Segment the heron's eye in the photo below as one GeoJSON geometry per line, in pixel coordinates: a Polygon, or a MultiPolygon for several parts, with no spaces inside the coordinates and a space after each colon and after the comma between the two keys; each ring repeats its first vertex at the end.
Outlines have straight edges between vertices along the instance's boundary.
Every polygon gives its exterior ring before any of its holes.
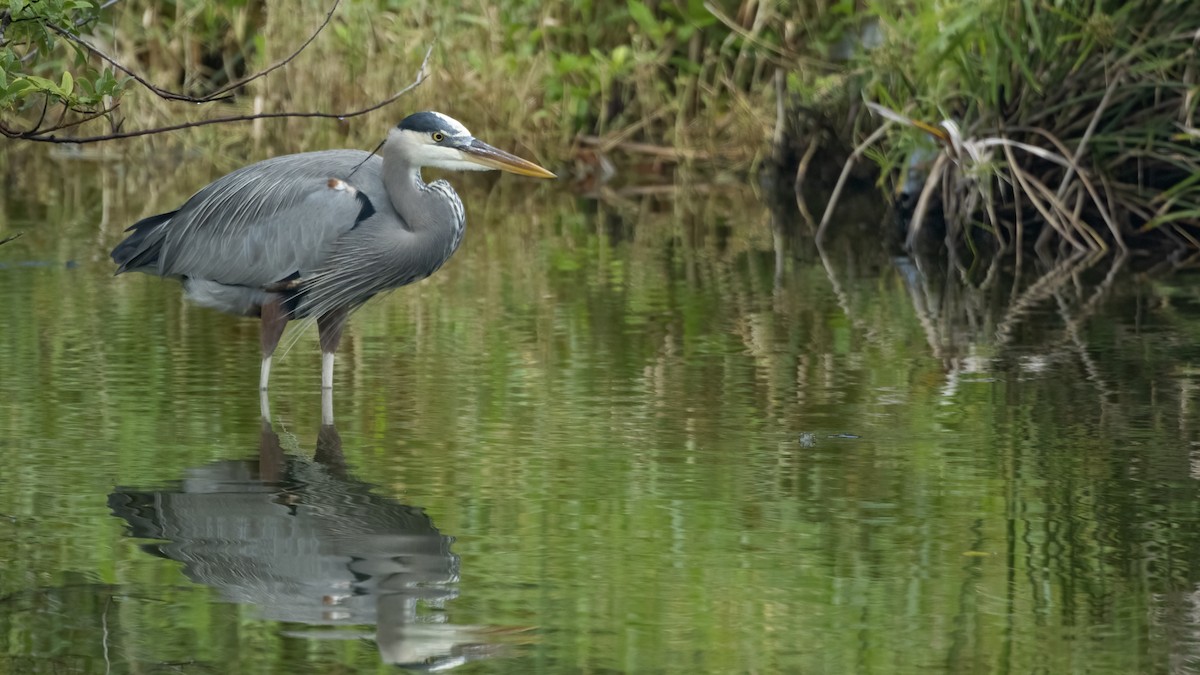
{"type": "Polygon", "coordinates": [[[433,132],[432,136],[433,142],[441,142],[445,139],[445,135],[440,132],[433,132]]]}

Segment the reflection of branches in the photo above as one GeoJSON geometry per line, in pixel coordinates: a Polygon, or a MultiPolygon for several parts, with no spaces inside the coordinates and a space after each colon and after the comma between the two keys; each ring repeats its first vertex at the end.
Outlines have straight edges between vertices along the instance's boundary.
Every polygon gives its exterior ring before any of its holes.
{"type": "Polygon", "coordinates": [[[1062,262],[1054,266],[1016,298],[1009,306],[1003,318],[997,326],[996,333],[997,344],[1002,345],[1010,342],[1016,328],[1027,314],[1040,303],[1050,297],[1077,273],[1091,267],[1104,257],[1104,253],[1098,253],[1088,256],[1082,252],[1077,252],[1062,262]]]}
{"type": "MultiPolygon", "coordinates": [[[[0,122],[0,134],[15,139],[54,143],[88,143],[158,134],[207,125],[289,117],[344,118],[364,115],[389,105],[420,84],[427,76],[427,65],[432,52],[432,45],[427,51],[414,81],[391,96],[368,107],[344,112],[283,112],[228,116],[140,130],[84,137],[60,138],[52,134],[113,113],[119,103],[98,111],[78,111],[86,116],[80,119],[64,123],[62,117],[51,127],[43,127],[46,110],[45,105],[37,123],[30,129],[21,130],[0,122]]],[[[329,24],[341,0],[334,0],[323,21],[305,41],[285,58],[259,71],[227,84],[204,96],[195,96],[171,91],[157,86],[71,30],[49,22],[43,22],[48,29],[91,53],[160,98],[167,100],[201,104],[227,100],[233,97],[232,92],[289,64],[307,48],[329,24]]],[[[74,109],[64,102],[62,116],[74,109]]],[[[116,0],[110,0],[104,7],[111,5],[116,0]]]]}
{"type": "Polygon", "coordinates": [[[1090,355],[1087,343],[1081,333],[1080,329],[1089,317],[1094,314],[1103,299],[1110,292],[1119,272],[1123,269],[1128,257],[1120,254],[1114,261],[1104,280],[1097,284],[1091,296],[1081,307],[1077,315],[1072,316],[1068,304],[1060,292],[1055,291],[1054,296],[1059,307],[1059,313],[1064,322],[1066,335],[1074,346],[1088,376],[1101,394],[1101,405],[1110,400],[1115,393],[1107,383],[1094,359],[1090,355]]]}
{"type": "Polygon", "coordinates": [[[28,131],[19,131],[0,123],[0,134],[17,139],[53,143],[89,143],[158,134],[190,128],[217,124],[250,121],[261,119],[292,118],[328,118],[341,119],[364,115],[389,105],[419,85],[428,77],[427,65],[433,49],[431,45],[425,55],[414,81],[391,96],[371,106],[356,110],[341,112],[283,112],[228,116],[188,122],[149,129],[113,133],[88,137],[72,137],[62,138],[51,135],[45,135],[36,128],[28,131]]]}
{"type": "Polygon", "coordinates": [[[831,288],[838,303],[848,320],[870,341],[877,342],[879,338],[874,328],[856,315],[852,308],[849,296],[840,282],[837,271],[834,267],[818,236],[816,240],[816,248],[830,282],[831,288]]]}

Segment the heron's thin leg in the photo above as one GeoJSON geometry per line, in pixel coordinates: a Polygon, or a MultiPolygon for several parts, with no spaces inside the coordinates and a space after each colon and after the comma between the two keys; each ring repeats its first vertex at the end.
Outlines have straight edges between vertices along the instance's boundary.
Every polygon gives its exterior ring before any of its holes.
{"type": "Polygon", "coordinates": [[[286,312],[284,312],[279,299],[275,299],[261,306],[261,328],[260,333],[262,353],[262,360],[260,372],[260,390],[265,391],[268,385],[272,356],[280,340],[288,319],[286,312]]]}
{"type": "Polygon", "coordinates": [[[347,317],[347,312],[343,309],[339,309],[330,312],[318,318],[318,327],[322,352],[322,389],[332,389],[333,383],[333,375],[334,355],[339,345],[342,333],[347,317]]]}
{"type": "Polygon", "coordinates": [[[343,308],[326,314],[318,318],[318,328],[322,352],[322,425],[329,426],[333,425],[333,408],[332,395],[334,355],[339,345],[342,333],[347,317],[347,313],[343,308]]]}

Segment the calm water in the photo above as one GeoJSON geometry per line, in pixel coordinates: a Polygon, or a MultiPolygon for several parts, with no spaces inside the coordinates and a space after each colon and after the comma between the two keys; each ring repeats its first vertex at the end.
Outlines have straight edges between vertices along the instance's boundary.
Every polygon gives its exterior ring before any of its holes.
{"type": "Polygon", "coordinates": [[[8,156],[0,233],[25,230],[0,256],[0,673],[390,673],[398,662],[470,673],[1156,673],[1200,670],[1200,452],[1195,389],[1200,380],[1200,280],[1187,274],[1134,273],[1101,259],[1059,269],[999,269],[981,290],[929,262],[894,258],[848,219],[858,254],[841,242],[820,256],[799,225],[771,215],[748,188],[728,184],[600,203],[514,177],[457,179],[472,223],[462,250],[437,276],[368,305],[355,316],[337,367],[336,428],[320,426],[319,357],[313,330],[302,334],[273,372],[271,424],[259,420],[257,325],[182,304],[177,284],[140,276],[113,277],[105,254],[132,220],[170,208],[235,160],[163,164],[8,156]]]}

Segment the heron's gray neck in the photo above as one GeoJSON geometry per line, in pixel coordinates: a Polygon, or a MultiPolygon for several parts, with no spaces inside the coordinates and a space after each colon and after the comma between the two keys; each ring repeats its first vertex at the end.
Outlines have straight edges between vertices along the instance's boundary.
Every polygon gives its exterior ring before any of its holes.
{"type": "Polygon", "coordinates": [[[421,177],[419,168],[411,164],[400,151],[390,143],[384,146],[383,157],[383,180],[392,206],[410,228],[414,230],[426,229],[429,224],[425,216],[431,212],[427,205],[426,185],[421,177]]]}
{"type": "Polygon", "coordinates": [[[465,214],[458,196],[446,181],[438,181],[427,185],[421,177],[419,168],[408,161],[402,152],[395,147],[385,146],[383,161],[383,178],[392,206],[404,221],[410,231],[427,242],[424,251],[437,261],[434,270],[453,254],[461,241],[465,224],[465,214]]]}

